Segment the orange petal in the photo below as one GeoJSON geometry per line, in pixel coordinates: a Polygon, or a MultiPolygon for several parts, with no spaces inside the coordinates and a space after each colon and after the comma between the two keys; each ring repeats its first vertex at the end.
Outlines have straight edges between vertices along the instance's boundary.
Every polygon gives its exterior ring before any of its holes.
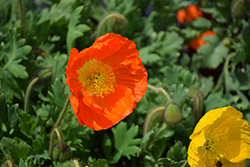
{"type": "Polygon", "coordinates": [[[184,24],[185,22],[186,11],[183,9],[181,9],[177,11],[176,16],[179,23],[184,24]]]}
{"type": "Polygon", "coordinates": [[[110,95],[110,97],[102,99],[97,97],[96,97],[95,101],[100,104],[99,105],[103,107],[104,112],[102,113],[97,112],[92,110],[89,106],[89,104],[85,104],[84,97],[81,98],[77,114],[77,117],[80,123],[85,125],[95,130],[99,130],[106,129],[114,125],[123,119],[127,116],[133,111],[134,103],[133,94],[131,90],[125,87],[119,86],[114,93],[114,94],[110,95]]]}
{"type": "Polygon", "coordinates": [[[135,43],[133,41],[129,40],[126,38],[124,38],[117,34],[107,34],[109,35],[105,35],[105,37],[101,37],[100,36],[101,40],[98,40],[99,38],[96,40],[98,41],[93,44],[92,48],[95,48],[95,58],[108,64],[113,67],[113,69],[117,66],[119,66],[119,63],[132,56],[138,56],[139,54],[139,52],[137,51],[135,43]]]}
{"type": "Polygon", "coordinates": [[[79,98],[78,98],[73,94],[71,94],[70,98],[70,102],[73,110],[76,115],[78,112],[79,102],[79,98]]]}
{"type": "Polygon", "coordinates": [[[147,72],[142,64],[130,64],[130,65],[123,68],[120,68],[114,71],[114,72],[117,77],[116,76],[117,85],[123,85],[127,87],[132,90],[135,97],[135,102],[139,102],[145,93],[147,89],[147,79],[148,75],[147,72]]]}
{"type": "Polygon", "coordinates": [[[208,42],[206,41],[205,40],[204,42],[203,37],[211,35],[216,35],[216,33],[212,31],[208,30],[210,31],[207,31],[203,33],[198,37],[190,42],[188,46],[194,50],[196,51],[198,50],[200,46],[204,45],[204,44],[208,42]]]}
{"type": "Polygon", "coordinates": [[[192,20],[187,20],[189,21],[194,20],[198,18],[203,16],[202,12],[200,11],[200,7],[199,7],[195,5],[191,4],[187,7],[186,12],[186,13],[190,18],[192,20]]]}

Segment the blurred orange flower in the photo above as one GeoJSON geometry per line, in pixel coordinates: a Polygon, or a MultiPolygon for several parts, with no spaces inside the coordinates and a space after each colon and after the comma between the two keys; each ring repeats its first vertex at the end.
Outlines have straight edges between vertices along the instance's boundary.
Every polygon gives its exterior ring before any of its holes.
{"type": "Polygon", "coordinates": [[[66,82],[69,87],[69,89],[72,93],[70,99],[73,110],[80,124],[96,130],[100,130],[109,128],[123,119],[130,114],[146,92],[147,86],[147,72],[142,63],[140,58],[138,57],[139,53],[134,42],[117,34],[109,33],[98,38],[91,47],[85,49],[78,53],[78,50],[74,48],[71,49],[71,54],[66,69],[66,82]]]}
{"type": "Polygon", "coordinates": [[[208,42],[206,41],[205,40],[204,42],[203,37],[211,35],[216,35],[216,33],[210,30],[208,31],[207,31],[203,33],[199,36],[190,42],[188,46],[194,50],[197,51],[199,47],[205,44],[206,43],[208,42]]]}
{"type": "Polygon", "coordinates": [[[191,4],[186,8],[185,8],[178,10],[176,14],[178,22],[182,24],[187,23],[185,22],[191,21],[203,16],[203,12],[202,14],[200,7],[196,6],[192,4],[191,4]]]}
{"type": "Polygon", "coordinates": [[[247,121],[242,119],[243,116],[241,112],[230,106],[226,107],[212,110],[206,113],[199,121],[190,137],[191,141],[188,150],[188,162],[191,167],[227,167],[245,167],[246,159],[250,157],[250,127],[247,121]]]}

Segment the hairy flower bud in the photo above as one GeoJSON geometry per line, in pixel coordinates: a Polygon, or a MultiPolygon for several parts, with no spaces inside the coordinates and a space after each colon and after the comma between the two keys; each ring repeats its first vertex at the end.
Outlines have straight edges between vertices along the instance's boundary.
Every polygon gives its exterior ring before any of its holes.
{"type": "Polygon", "coordinates": [[[62,149],[59,149],[59,145],[57,144],[55,144],[52,150],[52,158],[51,156],[52,160],[53,160],[57,162],[60,162],[61,163],[66,161],[70,159],[72,155],[72,153],[68,145],[67,144],[63,144],[63,145],[62,149]]]}
{"type": "Polygon", "coordinates": [[[195,87],[190,87],[187,95],[193,99],[193,114],[196,122],[200,119],[202,115],[203,103],[203,95],[201,90],[199,89],[201,88],[195,87]]]}
{"type": "Polygon", "coordinates": [[[111,32],[120,34],[126,31],[128,26],[128,22],[126,18],[121,14],[117,12],[113,12],[109,13],[102,18],[99,23],[96,32],[96,36],[99,37],[99,36],[104,34],[108,32],[111,32]]]}
{"type": "Polygon", "coordinates": [[[247,14],[249,12],[250,6],[250,1],[248,0],[234,0],[231,4],[231,13],[234,18],[239,19],[244,18],[247,14]]]}
{"type": "Polygon", "coordinates": [[[41,68],[37,71],[36,75],[39,79],[39,82],[46,83],[46,82],[50,82],[52,78],[53,74],[51,69],[49,68],[41,68]]]}
{"type": "Polygon", "coordinates": [[[169,103],[166,107],[164,113],[164,120],[167,125],[171,127],[175,126],[181,122],[183,117],[182,114],[182,112],[180,108],[177,104],[173,103],[169,103]]]}

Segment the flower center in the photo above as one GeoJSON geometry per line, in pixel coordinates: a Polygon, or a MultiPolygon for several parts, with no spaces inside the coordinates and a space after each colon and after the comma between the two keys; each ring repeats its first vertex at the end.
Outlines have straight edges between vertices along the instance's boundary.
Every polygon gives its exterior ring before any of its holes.
{"type": "Polygon", "coordinates": [[[203,146],[206,150],[210,150],[212,147],[212,146],[214,143],[212,140],[208,139],[207,139],[203,146]]]}
{"type": "Polygon", "coordinates": [[[77,70],[78,75],[79,74],[78,78],[79,82],[81,82],[84,88],[87,88],[87,91],[89,94],[93,94],[97,96],[103,97],[110,94],[110,93],[114,92],[114,86],[115,82],[116,82],[114,73],[112,69],[112,67],[107,64],[105,64],[102,62],[94,59],[87,62],[81,67],[81,68],[77,70]]]}

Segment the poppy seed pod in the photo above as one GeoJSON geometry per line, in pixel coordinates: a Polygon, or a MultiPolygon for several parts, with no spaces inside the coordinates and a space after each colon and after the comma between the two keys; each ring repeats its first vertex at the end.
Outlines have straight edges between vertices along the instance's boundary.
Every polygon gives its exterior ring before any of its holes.
{"type": "Polygon", "coordinates": [[[52,160],[53,160],[57,162],[60,162],[61,163],[66,161],[70,159],[72,155],[72,153],[68,145],[64,143],[61,151],[58,144],[55,144],[52,150],[52,158],[51,156],[52,160]]]}
{"type": "Polygon", "coordinates": [[[173,103],[169,103],[166,107],[164,113],[164,120],[168,126],[172,127],[175,126],[181,122],[183,118],[181,109],[180,108],[177,104],[173,103]]]}
{"type": "Polygon", "coordinates": [[[244,18],[247,14],[250,8],[250,1],[248,0],[234,0],[231,4],[231,13],[234,18],[239,19],[244,18]]]}

